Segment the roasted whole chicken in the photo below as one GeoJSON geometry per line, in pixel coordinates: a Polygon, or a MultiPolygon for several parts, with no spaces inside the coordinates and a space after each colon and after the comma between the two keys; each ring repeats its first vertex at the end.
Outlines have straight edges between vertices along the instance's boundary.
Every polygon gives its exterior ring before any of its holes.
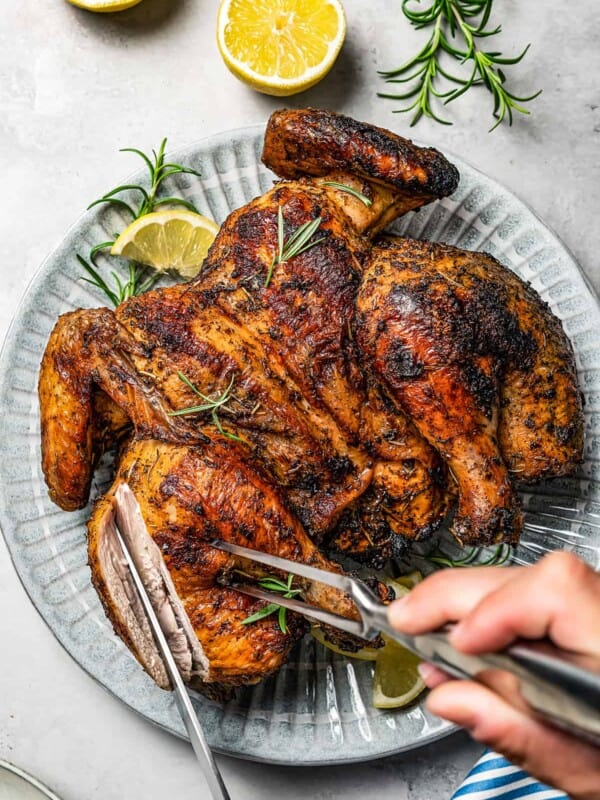
{"type": "MultiPolygon", "coordinates": [[[[568,474],[582,458],[583,418],[572,349],[557,319],[532,289],[487,254],[472,253],[433,243],[381,236],[383,229],[399,215],[454,192],[458,171],[437,151],[419,147],[392,133],[330,112],[309,109],[273,113],[265,135],[263,162],[284,180],[225,220],[199,276],[190,283],[154,290],[111,309],[82,309],[59,318],[44,355],[40,376],[43,466],[52,499],[67,511],[86,505],[95,464],[105,449],[118,446],[116,483],[96,504],[89,525],[89,558],[94,583],[115,628],[159,684],[167,679],[132,596],[114,538],[114,494],[124,481],[134,490],[150,535],[137,545],[148,550],[149,578],[163,585],[184,636],[181,657],[187,679],[213,695],[223,687],[256,682],[279,669],[305,625],[292,615],[285,634],[272,616],[249,626],[243,621],[261,605],[221,583],[235,569],[260,578],[255,565],[239,564],[209,544],[216,537],[335,570],[339,554],[379,568],[409,542],[431,535],[456,504],[451,530],[462,543],[517,542],[523,521],[512,479],[529,480],[568,474]],[[215,398],[231,387],[219,432],[206,415],[174,415],[196,404],[193,385],[215,398]],[[277,258],[281,243],[315,220],[311,245],[293,258],[277,258]]],[[[327,588],[300,587],[312,602],[351,617],[356,612],[348,598],[327,588]]]]}

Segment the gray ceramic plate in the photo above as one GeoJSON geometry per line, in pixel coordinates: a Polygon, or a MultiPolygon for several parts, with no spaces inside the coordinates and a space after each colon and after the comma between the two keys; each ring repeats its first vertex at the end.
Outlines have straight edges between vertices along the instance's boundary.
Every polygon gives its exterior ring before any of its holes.
{"type": "Polygon", "coordinates": [[[60,800],[57,796],[35,778],[31,776],[16,766],[4,761],[0,760],[0,800],[60,800]]]}
{"type": "MultiPolygon", "coordinates": [[[[105,241],[126,222],[113,210],[92,211],[77,222],[39,270],[22,301],[4,347],[0,368],[0,498],[1,524],[14,564],[33,602],[58,639],[78,663],[110,691],[149,720],[178,735],[185,734],[171,697],[154,686],[113,633],[91,585],[86,559],[85,524],[89,511],[64,513],[49,501],[40,469],[38,407],[36,389],[38,366],[47,338],[59,314],[78,307],[102,305],[104,299],[83,281],[75,253],[86,253],[94,243],[105,241]]],[[[574,260],[557,239],[513,194],[456,158],[462,180],[456,195],[403,219],[396,229],[407,234],[490,252],[533,284],[562,320],[575,348],[586,402],[587,439],[586,458],[577,476],[523,494],[528,526],[514,559],[530,563],[547,549],[570,548],[597,566],[600,562],[600,494],[598,485],[600,446],[600,313],[597,301],[574,260]]],[[[231,755],[276,763],[323,764],[367,760],[423,745],[449,732],[451,727],[428,714],[421,703],[399,712],[377,711],[370,704],[372,667],[368,662],[352,662],[336,657],[307,637],[277,676],[258,687],[242,691],[235,700],[223,707],[197,697],[195,701],[212,747],[231,755]]],[[[268,188],[274,177],[259,163],[263,128],[254,127],[215,136],[172,157],[201,171],[202,179],[180,175],[171,188],[194,201],[201,211],[221,223],[229,212],[268,188]]],[[[97,491],[108,480],[107,471],[97,476],[97,491]]]]}

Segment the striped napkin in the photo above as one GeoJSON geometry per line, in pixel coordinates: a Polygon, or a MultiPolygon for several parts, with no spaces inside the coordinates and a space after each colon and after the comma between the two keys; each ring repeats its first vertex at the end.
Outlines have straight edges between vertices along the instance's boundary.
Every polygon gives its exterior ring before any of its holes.
{"type": "Polygon", "coordinates": [[[465,779],[462,785],[453,796],[451,800],[570,800],[565,794],[540,783],[519,768],[511,764],[503,757],[493,751],[486,751],[465,779]]]}

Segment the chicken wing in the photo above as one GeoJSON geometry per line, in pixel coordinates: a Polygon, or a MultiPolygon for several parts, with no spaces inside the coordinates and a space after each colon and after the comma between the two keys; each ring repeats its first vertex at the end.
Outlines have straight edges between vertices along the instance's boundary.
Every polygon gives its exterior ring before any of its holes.
{"type": "MultiPolygon", "coordinates": [[[[333,569],[318,547],[380,567],[408,541],[427,536],[439,526],[458,488],[454,533],[464,543],[516,542],[523,522],[511,475],[527,480],[569,473],[581,456],[583,424],[573,354],[559,322],[531,289],[490,257],[430,243],[388,238],[373,243],[373,236],[400,214],[451,193],[458,183],[458,171],[436,150],[421,148],[390,132],[330,112],[308,109],[274,113],[266,131],[263,161],[285,180],[227,217],[199,274],[192,282],[130,298],[116,309],[80,310],[59,318],[44,355],[40,376],[43,468],[52,498],[65,510],[85,506],[95,463],[105,447],[131,437],[119,455],[116,485],[96,505],[89,527],[89,555],[95,584],[115,627],[156,680],[165,684],[164,670],[127,585],[114,543],[114,494],[126,480],[136,493],[150,536],[139,540],[166,593],[173,634],[188,679],[212,687],[256,682],[280,667],[304,626],[292,616],[287,634],[270,617],[248,627],[243,622],[258,604],[218,583],[233,568],[256,572],[209,547],[214,536],[333,569]],[[315,227],[302,252],[289,255],[289,243],[311,224],[315,227]],[[195,388],[218,403],[218,418],[207,408],[198,412],[195,388]]],[[[308,600],[350,616],[355,612],[346,597],[303,585],[308,600]]]]}

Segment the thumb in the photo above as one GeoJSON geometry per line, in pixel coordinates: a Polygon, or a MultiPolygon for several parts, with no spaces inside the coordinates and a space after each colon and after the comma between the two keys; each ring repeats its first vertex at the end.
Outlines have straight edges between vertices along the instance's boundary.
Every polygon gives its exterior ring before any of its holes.
{"type": "Polygon", "coordinates": [[[429,695],[427,706],[432,713],[450,720],[467,729],[473,738],[486,744],[504,755],[513,763],[521,767],[539,780],[566,792],[575,800],[600,800],[600,749],[576,739],[540,722],[519,709],[515,708],[485,686],[468,681],[448,681],[434,689],[429,695]]]}

